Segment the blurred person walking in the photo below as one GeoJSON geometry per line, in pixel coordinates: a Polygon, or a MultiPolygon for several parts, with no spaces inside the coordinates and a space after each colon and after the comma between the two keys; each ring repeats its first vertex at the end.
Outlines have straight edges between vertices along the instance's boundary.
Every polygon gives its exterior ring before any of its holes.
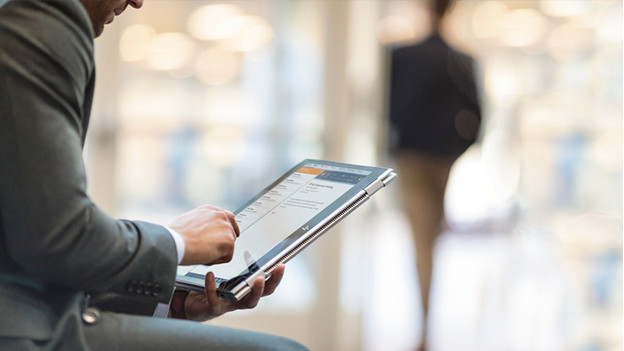
{"type": "Polygon", "coordinates": [[[435,241],[441,230],[444,216],[444,199],[446,187],[452,165],[465,150],[475,142],[481,122],[481,112],[473,66],[473,59],[468,55],[450,47],[443,37],[442,30],[443,19],[451,7],[453,0],[426,0],[431,17],[431,34],[422,42],[394,49],[391,54],[390,91],[390,148],[399,173],[403,208],[411,226],[416,250],[416,264],[420,288],[424,327],[419,350],[426,350],[431,279],[433,268],[433,252],[435,241]]]}

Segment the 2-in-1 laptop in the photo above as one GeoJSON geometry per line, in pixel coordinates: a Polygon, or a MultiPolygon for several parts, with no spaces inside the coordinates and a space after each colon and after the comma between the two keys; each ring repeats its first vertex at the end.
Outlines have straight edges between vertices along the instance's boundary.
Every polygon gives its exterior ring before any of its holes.
{"type": "Polygon", "coordinates": [[[269,278],[274,268],[283,263],[287,262],[368,199],[376,192],[394,180],[398,176],[389,168],[372,167],[319,160],[306,159],[295,166],[234,213],[240,230],[240,237],[236,240],[233,258],[229,263],[213,265],[178,266],[176,285],[183,288],[203,292],[206,272],[212,271],[215,275],[218,295],[227,299],[239,300],[249,293],[254,280],[259,277],[269,278]]]}

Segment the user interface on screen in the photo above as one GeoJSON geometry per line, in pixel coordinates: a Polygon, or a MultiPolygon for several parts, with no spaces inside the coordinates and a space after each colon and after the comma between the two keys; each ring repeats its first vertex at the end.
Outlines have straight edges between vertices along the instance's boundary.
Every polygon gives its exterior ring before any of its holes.
{"type": "Polygon", "coordinates": [[[240,236],[236,242],[232,261],[226,264],[221,264],[210,266],[201,265],[195,266],[178,266],[178,275],[202,279],[208,271],[212,271],[216,277],[227,278],[235,277],[255,265],[257,260],[263,256],[290,235],[299,229],[310,220],[372,172],[370,171],[311,163],[306,163],[260,196],[236,214],[236,220],[240,229],[240,236]]]}

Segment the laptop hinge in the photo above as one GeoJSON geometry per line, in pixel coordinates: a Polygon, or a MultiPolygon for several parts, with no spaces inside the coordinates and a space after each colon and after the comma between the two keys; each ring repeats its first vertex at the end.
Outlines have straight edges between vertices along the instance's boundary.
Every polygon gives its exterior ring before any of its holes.
{"type": "Polygon", "coordinates": [[[364,189],[368,195],[372,195],[373,194],[384,186],[384,183],[379,179],[376,180],[364,189]]]}

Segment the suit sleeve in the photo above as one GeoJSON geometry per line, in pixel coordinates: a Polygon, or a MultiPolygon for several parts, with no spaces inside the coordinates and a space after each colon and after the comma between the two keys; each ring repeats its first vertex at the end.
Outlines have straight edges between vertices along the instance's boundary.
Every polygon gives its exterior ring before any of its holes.
{"type": "Polygon", "coordinates": [[[85,172],[82,157],[82,148],[89,110],[94,77],[92,32],[87,15],[77,0],[71,1],[9,1],[0,11],[0,156],[0,218],[7,251],[11,259],[28,275],[38,277],[43,281],[81,290],[139,297],[144,301],[166,302],[172,294],[177,259],[174,241],[164,227],[144,222],[116,220],[103,213],[87,195],[85,172]]]}

